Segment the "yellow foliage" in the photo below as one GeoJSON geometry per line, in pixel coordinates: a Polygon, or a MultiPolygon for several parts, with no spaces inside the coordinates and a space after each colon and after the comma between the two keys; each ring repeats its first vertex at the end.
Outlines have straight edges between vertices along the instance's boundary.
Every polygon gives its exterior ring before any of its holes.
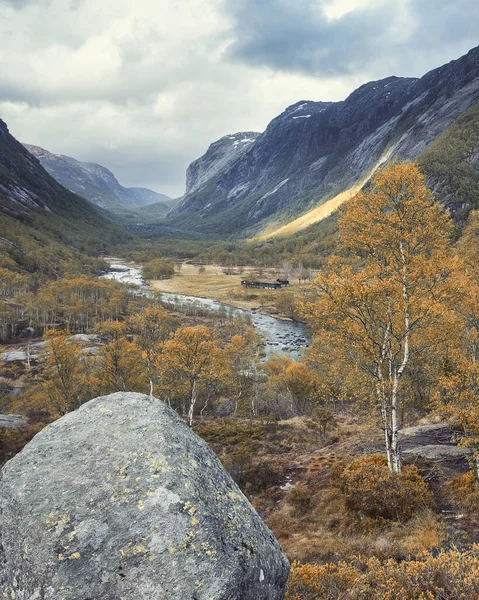
{"type": "Polygon", "coordinates": [[[364,455],[356,459],[346,466],[339,476],[339,484],[346,501],[346,506],[360,516],[379,522],[386,520],[391,520],[403,522],[409,519],[417,513],[433,506],[433,495],[426,483],[419,474],[415,466],[405,466],[401,473],[393,473],[388,470],[386,457],[377,455],[364,455]]]}
{"type": "Polygon", "coordinates": [[[426,553],[417,558],[398,562],[391,560],[381,561],[375,558],[364,560],[359,557],[349,563],[343,562],[336,564],[329,563],[321,565],[293,563],[290,575],[288,591],[284,600],[437,600],[441,599],[460,600],[471,600],[479,597],[479,545],[474,545],[470,552],[461,552],[457,550],[445,551],[436,556],[426,553]]]}

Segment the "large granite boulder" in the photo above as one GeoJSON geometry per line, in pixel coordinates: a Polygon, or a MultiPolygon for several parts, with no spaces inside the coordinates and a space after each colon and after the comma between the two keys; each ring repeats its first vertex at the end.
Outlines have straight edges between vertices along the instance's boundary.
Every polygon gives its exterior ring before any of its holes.
{"type": "Polygon", "coordinates": [[[205,443],[190,430],[178,416],[161,401],[136,393],[118,393],[95,399],[45,428],[16,456],[3,467],[0,482],[0,596],[20,600],[277,600],[283,598],[289,566],[276,540],[205,443]]]}

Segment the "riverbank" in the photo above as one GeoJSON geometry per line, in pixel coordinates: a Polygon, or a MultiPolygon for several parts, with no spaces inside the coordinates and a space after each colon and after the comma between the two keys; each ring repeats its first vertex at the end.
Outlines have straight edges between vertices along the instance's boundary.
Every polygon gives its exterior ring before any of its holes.
{"type": "MultiPolygon", "coordinates": [[[[183,313],[193,314],[197,311],[202,311],[232,313],[236,316],[249,319],[261,338],[265,357],[269,356],[274,353],[287,353],[294,358],[298,358],[302,349],[308,346],[310,341],[307,336],[305,325],[301,323],[272,316],[251,308],[233,306],[231,302],[221,302],[214,298],[203,297],[196,294],[182,294],[154,288],[161,293],[161,302],[173,310],[183,313]]],[[[145,293],[153,287],[150,282],[144,283],[139,266],[118,259],[110,258],[110,272],[102,277],[116,280],[126,284],[131,284],[142,286],[145,293]]],[[[225,275],[225,277],[234,277],[234,275],[225,275]]],[[[272,293],[281,293],[280,289],[272,293]]],[[[163,284],[173,280],[167,280],[163,284]]],[[[184,276],[179,274],[178,278],[184,276]]]]}
{"type": "Polygon", "coordinates": [[[249,278],[273,282],[282,275],[275,269],[258,269],[254,267],[237,267],[227,268],[216,265],[205,265],[201,267],[184,262],[179,270],[172,279],[148,281],[149,285],[156,291],[212,299],[239,309],[260,310],[265,314],[273,315],[280,318],[286,316],[279,313],[277,300],[286,292],[293,292],[299,288],[298,284],[291,280],[290,285],[280,290],[266,290],[241,287],[241,280],[249,278]]]}

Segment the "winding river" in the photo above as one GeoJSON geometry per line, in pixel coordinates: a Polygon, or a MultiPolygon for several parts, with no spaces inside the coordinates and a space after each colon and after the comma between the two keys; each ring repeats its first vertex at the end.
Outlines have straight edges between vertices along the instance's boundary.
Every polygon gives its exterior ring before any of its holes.
{"type": "MultiPolygon", "coordinates": [[[[298,358],[301,349],[307,347],[309,343],[306,333],[304,324],[288,320],[285,320],[262,314],[258,310],[242,309],[231,306],[212,299],[162,292],[156,294],[164,302],[173,306],[180,312],[182,308],[188,307],[190,310],[193,306],[205,310],[227,313],[248,318],[251,322],[257,333],[261,337],[264,348],[265,355],[269,356],[273,353],[287,353],[293,358],[298,358]]],[[[102,277],[112,279],[127,284],[139,286],[141,292],[147,294],[155,293],[143,280],[140,268],[127,264],[123,261],[115,259],[110,262],[110,271],[102,277]]]]}

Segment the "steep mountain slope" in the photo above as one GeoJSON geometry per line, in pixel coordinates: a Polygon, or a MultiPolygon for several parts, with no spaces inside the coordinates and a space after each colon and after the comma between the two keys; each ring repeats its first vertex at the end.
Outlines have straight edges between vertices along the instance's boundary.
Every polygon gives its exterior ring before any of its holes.
{"type": "Polygon", "coordinates": [[[48,269],[59,261],[71,257],[74,252],[100,253],[106,250],[111,243],[119,242],[127,238],[128,234],[120,227],[110,222],[100,209],[64,188],[47,173],[38,160],[27,151],[9,132],[5,123],[0,119],[0,266],[16,267],[33,271],[37,270],[39,258],[43,256],[42,267],[48,269]]]}
{"type": "MultiPolygon", "coordinates": [[[[269,222],[271,230],[332,199],[339,205],[337,196],[366,180],[383,161],[391,159],[414,159],[461,115],[479,101],[479,48],[475,48],[466,55],[417,79],[392,77],[363,85],[342,102],[300,102],[290,107],[268,125],[266,131],[257,137],[239,157],[216,170],[210,165],[212,176],[191,187],[178,206],[171,211],[168,220],[171,224],[213,233],[230,233],[244,230],[260,232],[269,222]]],[[[321,218],[312,215],[310,223],[321,218]]],[[[341,198],[349,197],[346,192],[341,198]]]]}
{"type": "Polygon", "coordinates": [[[109,210],[129,209],[155,203],[164,204],[163,215],[169,210],[171,199],[167,196],[145,188],[126,188],[121,185],[111,171],[96,163],[85,163],[64,155],[57,155],[37,146],[25,144],[25,148],[36,157],[51,176],[69,190],[85,198],[96,205],[109,210]]]}
{"type": "Polygon", "coordinates": [[[470,210],[479,208],[479,103],[458,117],[456,121],[419,155],[418,163],[422,171],[426,174],[428,185],[442,204],[448,206],[456,220],[460,223],[464,222],[470,210]]]}
{"type": "Polygon", "coordinates": [[[191,194],[203,186],[208,180],[227,168],[237,159],[247,151],[250,146],[260,134],[256,132],[241,132],[225,136],[210,145],[206,153],[201,157],[189,165],[186,175],[186,189],[185,194],[191,194]]]}

